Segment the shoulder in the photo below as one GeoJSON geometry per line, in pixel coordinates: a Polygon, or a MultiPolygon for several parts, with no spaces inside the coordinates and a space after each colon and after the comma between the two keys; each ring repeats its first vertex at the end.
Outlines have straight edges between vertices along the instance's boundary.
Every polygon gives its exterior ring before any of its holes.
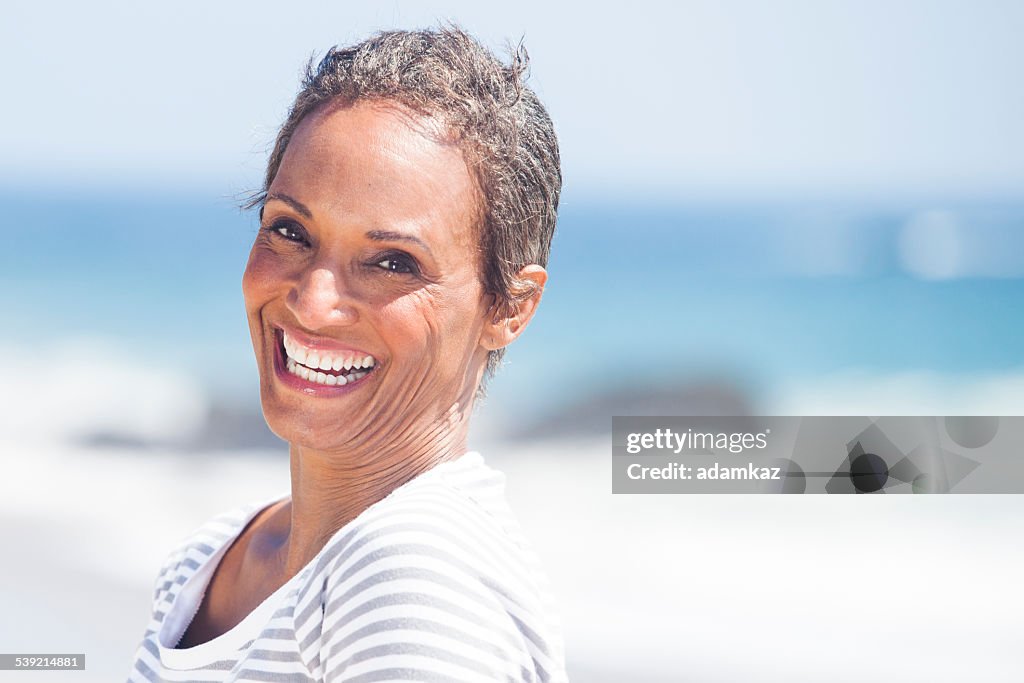
{"type": "Polygon", "coordinates": [[[504,475],[483,465],[481,459],[464,457],[402,488],[361,516],[328,566],[324,586],[324,661],[329,675],[358,675],[388,667],[421,668],[434,675],[473,679],[560,680],[562,652],[559,628],[551,613],[544,582],[532,552],[503,501],[504,475]]]}
{"type": "Polygon", "coordinates": [[[532,592],[530,576],[536,568],[535,557],[504,499],[504,475],[484,465],[478,454],[471,453],[457,461],[443,465],[398,490],[360,516],[352,528],[346,543],[346,552],[335,559],[331,567],[332,584],[342,580],[355,570],[369,567],[402,569],[411,567],[475,578],[481,583],[525,594],[532,592]]]}
{"type": "Polygon", "coordinates": [[[165,557],[158,572],[154,587],[154,604],[159,605],[166,597],[171,596],[176,592],[176,587],[184,583],[210,557],[239,532],[249,518],[267,502],[240,505],[216,515],[193,530],[177,542],[165,557]]]}

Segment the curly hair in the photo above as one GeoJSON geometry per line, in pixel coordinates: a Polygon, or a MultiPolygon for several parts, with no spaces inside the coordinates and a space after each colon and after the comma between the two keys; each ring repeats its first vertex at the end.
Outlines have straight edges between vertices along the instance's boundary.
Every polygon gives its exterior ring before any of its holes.
{"type": "MultiPolygon", "coordinates": [[[[507,66],[461,28],[451,25],[432,30],[385,31],[351,47],[330,49],[320,61],[310,59],[300,90],[279,132],[269,158],[262,190],[247,204],[251,208],[262,205],[278,171],[286,149],[302,119],[328,102],[345,106],[368,100],[394,101],[419,114],[439,117],[447,135],[461,147],[476,180],[482,201],[478,237],[482,260],[481,280],[486,293],[496,296],[495,317],[512,310],[535,292],[533,283],[516,276],[528,264],[546,266],[556,223],[562,181],[558,145],[552,121],[534,92],[526,84],[529,57],[522,44],[509,48],[511,61],[507,66]]],[[[504,354],[504,348],[489,352],[485,379],[494,375],[504,354]]]]}

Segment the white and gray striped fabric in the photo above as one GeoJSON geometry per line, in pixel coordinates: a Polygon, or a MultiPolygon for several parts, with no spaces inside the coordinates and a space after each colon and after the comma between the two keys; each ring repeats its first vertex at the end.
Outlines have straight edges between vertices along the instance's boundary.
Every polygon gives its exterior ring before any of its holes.
{"type": "Polygon", "coordinates": [[[168,681],[263,681],[298,682],[463,681],[566,682],[561,631],[544,575],[504,498],[504,475],[486,465],[480,453],[472,452],[437,466],[403,485],[338,531],[310,563],[231,630],[212,640],[188,649],[174,649],[197,610],[217,562],[240,532],[268,503],[250,505],[215,518],[191,535],[167,560],[156,583],[152,616],[129,675],[129,683],[168,681]]]}

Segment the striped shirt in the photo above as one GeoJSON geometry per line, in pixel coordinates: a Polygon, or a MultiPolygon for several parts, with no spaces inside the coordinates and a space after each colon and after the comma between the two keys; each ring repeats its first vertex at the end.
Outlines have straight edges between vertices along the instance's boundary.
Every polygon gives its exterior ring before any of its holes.
{"type": "Polygon", "coordinates": [[[183,650],[175,648],[198,609],[215,567],[234,539],[259,512],[282,499],[250,505],[216,517],[196,531],[168,557],[156,581],[153,613],[128,678],[129,683],[164,681],[269,681],[292,682],[463,681],[554,682],[567,681],[560,628],[543,573],[504,498],[504,475],[486,465],[480,453],[471,452],[422,473],[370,507],[336,533],[314,559],[233,628],[210,641],[183,650]]]}

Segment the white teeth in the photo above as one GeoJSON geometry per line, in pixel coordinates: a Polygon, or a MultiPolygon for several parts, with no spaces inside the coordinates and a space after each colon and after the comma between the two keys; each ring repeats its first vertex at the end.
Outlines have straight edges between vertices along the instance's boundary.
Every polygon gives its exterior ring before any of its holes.
{"type": "Polygon", "coordinates": [[[354,382],[366,376],[369,371],[367,370],[351,371],[348,375],[334,375],[313,370],[303,365],[296,363],[293,358],[289,358],[286,364],[288,372],[298,376],[307,381],[328,386],[345,386],[346,384],[354,382]]]}
{"type": "Polygon", "coordinates": [[[317,372],[298,364],[291,364],[288,368],[289,372],[298,376],[307,381],[328,386],[343,386],[361,379],[367,375],[369,371],[363,371],[353,372],[347,375],[333,375],[321,372],[317,372]]]}
{"type": "Polygon", "coordinates": [[[282,339],[287,358],[287,367],[288,371],[309,381],[329,385],[342,385],[365,376],[367,370],[375,365],[375,359],[371,356],[339,355],[333,356],[328,353],[305,348],[295,340],[285,334],[282,339]],[[338,372],[353,370],[347,377],[331,375],[317,370],[338,372]]]}

